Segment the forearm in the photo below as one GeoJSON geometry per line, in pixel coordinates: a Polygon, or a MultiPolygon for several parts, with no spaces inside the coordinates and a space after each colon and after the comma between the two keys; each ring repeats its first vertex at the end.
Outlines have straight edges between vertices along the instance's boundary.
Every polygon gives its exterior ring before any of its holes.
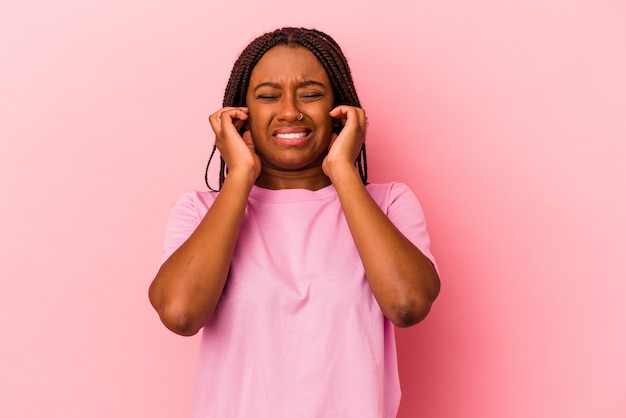
{"type": "Polygon", "coordinates": [[[331,179],[338,193],[347,222],[363,264],[371,289],[383,312],[396,326],[410,326],[422,320],[430,310],[430,306],[439,292],[439,279],[431,261],[395,227],[368,193],[354,167],[345,165],[339,168],[335,168],[331,179]]]}
{"type": "Polygon", "coordinates": [[[164,263],[157,274],[150,288],[149,294],[150,300],[165,325],[172,331],[182,335],[194,335],[209,320],[222,293],[228,274],[232,257],[236,243],[252,183],[246,178],[239,177],[231,173],[227,178],[222,189],[209,210],[194,232],[164,263]]]}

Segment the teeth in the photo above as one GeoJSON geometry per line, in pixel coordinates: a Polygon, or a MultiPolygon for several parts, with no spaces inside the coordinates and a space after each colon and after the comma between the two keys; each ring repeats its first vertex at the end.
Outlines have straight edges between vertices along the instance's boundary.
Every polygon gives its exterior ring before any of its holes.
{"type": "Polygon", "coordinates": [[[280,133],[275,135],[278,137],[288,139],[302,138],[306,136],[308,134],[305,132],[300,132],[298,133],[280,133]]]}

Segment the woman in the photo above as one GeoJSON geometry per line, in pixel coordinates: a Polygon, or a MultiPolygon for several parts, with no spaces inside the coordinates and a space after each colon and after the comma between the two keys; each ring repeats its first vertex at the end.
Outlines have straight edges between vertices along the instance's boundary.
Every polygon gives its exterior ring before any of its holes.
{"type": "Polygon", "coordinates": [[[333,38],[319,31],[299,28],[284,28],[262,35],[247,46],[235,64],[225,93],[224,106],[209,117],[222,160],[219,191],[185,193],[177,203],[168,222],[163,263],[150,288],[150,300],[166,327],[180,335],[192,335],[203,329],[193,404],[193,417],[396,417],[400,396],[393,326],[407,327],[424,319],[439,291],[439,281],[428,246],[429,241],[421,208],[411,191],[402,183],[368,184],[365,155],[366,116],[359,103],[346,59],[333,38]]]}

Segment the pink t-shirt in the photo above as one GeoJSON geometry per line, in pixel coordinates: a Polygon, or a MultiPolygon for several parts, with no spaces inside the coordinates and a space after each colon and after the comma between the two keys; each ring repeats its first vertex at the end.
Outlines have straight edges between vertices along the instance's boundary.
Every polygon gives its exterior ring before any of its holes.
{"type": "MultiPolygon", "coordinates": [[[[300,189],[270,190],[254,187],[250,195],[227,283],[212,319],[203,328],[192,407],[192,418],[218,417],[291,418],[349,417],[368,418],[395,417],[399,406],[400,392],[393,325],[383,314],[372,293],[361,262],[343,214],[335,188],[331,186],[315,191],[300,189]]],[[[369,184],[366,189],[399,230],[432,260],[423,212],[417,200],[408,187],[401,183],[369,184]]],[[[164,251],[164,260],[183,243],[195,229],[217,196],[210,192],[191,192],[183,195],[173,209],[168,223],[164,251]]]]}

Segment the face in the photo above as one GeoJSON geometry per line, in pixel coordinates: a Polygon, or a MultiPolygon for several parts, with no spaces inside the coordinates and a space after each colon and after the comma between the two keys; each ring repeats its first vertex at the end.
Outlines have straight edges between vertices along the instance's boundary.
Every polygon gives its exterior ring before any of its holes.
{"type": "Polygon", "coordinates": [[[261,160],[264,171],[269,170],[294,173],[302,170],[317,169],[321,172],[321,163],[328,149],[332,133],[333,119],[328,115],[334,104],[333,91],[327,74],[322,65],[308,49],[301,47],[276,46],[264,54],[252,71],[246,98],[249,111],[248,123],[255,149],[261,160]]]}

